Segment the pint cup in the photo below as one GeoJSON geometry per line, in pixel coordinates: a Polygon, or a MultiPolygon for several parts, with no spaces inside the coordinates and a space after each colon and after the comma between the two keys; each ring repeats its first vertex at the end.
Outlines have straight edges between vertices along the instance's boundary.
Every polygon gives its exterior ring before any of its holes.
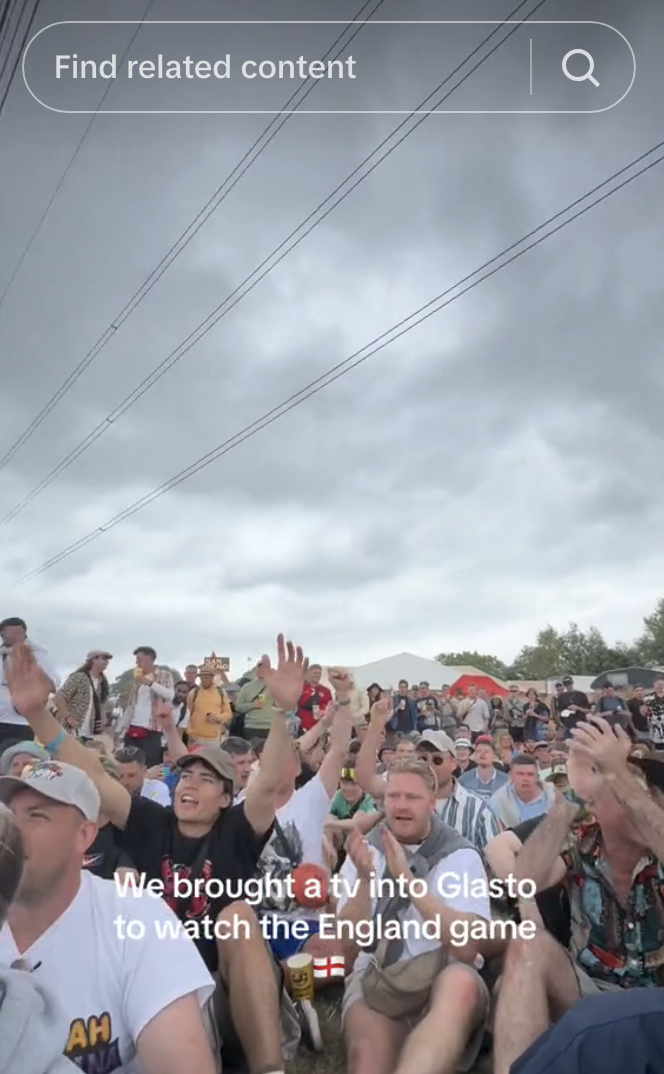
{"type": "Polygon", "coordinates": [[[307,1000],[312,1001],[314,997],[314,984],[313,959],[311,955],[304,953],[298,953],[287,959],[287,965],[292,995],[295,1000],[307,1000]]]}

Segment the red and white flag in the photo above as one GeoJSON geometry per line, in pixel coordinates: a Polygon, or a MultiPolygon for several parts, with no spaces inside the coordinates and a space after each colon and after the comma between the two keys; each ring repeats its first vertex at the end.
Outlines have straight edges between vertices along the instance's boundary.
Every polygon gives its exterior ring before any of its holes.
{"type": "Polygon", "coordinates": [[[342,956],[332,956],[325,958],[314,958],[313,963],[313,971],[315,979],[345,978],[345,958],[342,956]]]}

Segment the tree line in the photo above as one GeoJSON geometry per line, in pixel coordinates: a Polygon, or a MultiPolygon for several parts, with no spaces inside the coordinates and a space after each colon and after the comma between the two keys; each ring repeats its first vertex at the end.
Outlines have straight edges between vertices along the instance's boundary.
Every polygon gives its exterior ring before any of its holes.
{"type": "Polygon", "coordinates": [[[524,646],[510,665],[493,655],[469,651],[441,653],[435,659],[445,666],[471,665],[489,676],[504,680],[543,680],[557,677],[564,674],[596,676],[605,671],[633,666],[648,667],[664,667],[664,596],[658,602],[651,615],[644,617],[642,633],[632,643],[618,642],[609,645],[599,628],[592,626],[585,631],[572,622],[565,631],[559,631],[549,624],[539,631],[533,644],[524,646]]]}

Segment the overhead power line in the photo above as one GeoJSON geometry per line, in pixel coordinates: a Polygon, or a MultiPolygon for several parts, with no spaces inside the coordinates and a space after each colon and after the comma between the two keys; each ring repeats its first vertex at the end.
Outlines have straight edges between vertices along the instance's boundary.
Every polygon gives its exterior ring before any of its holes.
{"type": "Polygon", "coordinates": [[[282,417],[350,372],[465,295],[579,219],[664,161],[664,153],[646,163],[649,158],[664,148],[664,140],[656,145],[547,220],[455,284],[445,290],[421,307],[298,391],[167,481],[65,549],[19,580],[20,585],[44,573],[115,527],[131,518],[146,507],[282,417]],[[638,164],[644,165],[634,172],[638,164]],[[600,195],[588,202],[596,194],[600,195]]]}
{"type": "MultiPolygon", "coordinates": [[[[299,86],[285,103],[285,109],[295,103],[295,108],[285,115],[275,116],[223,181],[212,196],[186,228],[88,352],[0,460],[0,471],[4,469],[24,444],[28,441],[59,402],[70,390],[119,330],[174,262],[186,248],[212,214],[216,211],[285,125],[319,84],[318,80],[310,77],[299,86]]],[[[0,310],[74,162],[96,115],[88,125],[44,213],[30,239],[0,299],[0,310]]],[[[342,54],[363,28],[364,22],[349,31],[369,6],[374,5],[364,21],[369,21],[385,0],[365,0],[355,17],[338,36],[321,59],[326,61],[343,41],[334,58],[342,54]]]]}
{"type": "MultiPolygon", "coordinates": [[[[0,310],[1,310],[12,288],[33,245],[40,233],[49,213],[69,175],[79,154],[98,115],[98,111],[93,114],[76,146],[74,151],[28,241],[0,297],[0,310]]],[[[140,23],[134,32],[120,60],[121,67],[129,53],[155,0],[149,0],[140,23]]],[[[114,84],[110,81],[100,100],[98,108],[104,103],[114,84]]]]}
{"type": "MultiPolygon", "coordinates": [[[[4,0],[0,13],[0,57],[1,57],[11,21],[12,16],[13,0],[4,0]]],[[[0,81],[4,72],[4,64],[0,69],[0,81]]]]}
{"type": "MultiPolygon", "coordinates": [[[[411,124],[412,114],[400,123],[255,269],[172,351],[147,376],[143,381],[74,448],[17,504],[0,521],[0,526],[14,519],[23,509],[46,489],[98,440],[196,344],[268,275],[405,141],[431,114],[426,112],[411,124]],[[397,140],[392,138],[408,126],[397,140]],[[370,166],[366,171],[362,170],[369,162],[370,166]],[[343,189],[352,180],[351,185],[343,189]]],[[[522,26],[521,22],[514,27],[435,103],[434,108],[438,108],[522,26]]],[[[436,95],[502,28],[501,23],[417,106],[417,113],[432,100],[436,95]]],[[[531,17],[547,0],[540,0],[526,18],[531,17]]],[[[522,0],[513,15],[529,0],[522,0]]],[[[6,458],[0,461],[0,470],[5,462],[6,458]]]]}
{"type": "MultiPolygon", "coordinates": [[[[4,91],[0,99],[0,116],[2,113],[22,58],[24,51],[29,40],[32,29],[41,0],[35,0],[33,7],[25,28],[23,36],[20,44],[4,91]]],[[[3,68],[3,74],[11,60],[11,51],[17,39],[23,16],[28,8],[27,1],[23,7],[16,24],[13,36],[9,45],[7,60],[3,68]]]]}

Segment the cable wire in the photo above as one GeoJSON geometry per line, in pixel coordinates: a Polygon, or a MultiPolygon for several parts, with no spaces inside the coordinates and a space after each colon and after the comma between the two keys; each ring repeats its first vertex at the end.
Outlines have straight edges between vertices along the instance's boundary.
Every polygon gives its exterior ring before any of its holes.
{"type": "Polygon", "coordinates": [[[10,62],[12,50],[18,32],[18,28],[28,5],[29,0],[22,0],[22,7],[21,0],[15,4],[13,0],[9,0],[4,10],[3,23],[4,28],[0,34],[0,50],[4,49],[5,43],[7,42],[15,13],[18,12],[18,16],[13,36],[7,47],[7,53],[0,68],[0,84],[3,79],[10,62]]]}
{"type": "Polygon", "coordinates": [[[487,280],[494,276],[598,206],[664,161],[664,153],[573,213],[574,209],[664,147],[662,141],[599,184],[490,260],[380,335],[275,407],[162,484],[34,570],[21,578],[16,584],[20,585],[42,574],[143,509],[306,401],[354,369],[487,280]]]}
{"type": "MultiPolygon", "coordinates": [[[[0,99],[0,114],[1,116],[12,85],[14,80],[33,26],[41,0],[36,0],[29,20],[26,27],[20,47],[10,74],[9,80],[3,95],[0,99]]],[[[10,52],[16,38],[20,24],[21,19],[27,7],[26,3],[17,22],[15,33],[9,48],[10,52]]]]}
{"type": "MultiPolygon", "coordinates": [[[[0,460],[0,471],[5,468],[21,447],[28,441],[59,402],[71,389],[88,367],[98,356],[122,325],[131,315],[193,239],[204,224],[223,202],[240,180],[259,158],[293,114],[291,112],[284,116],[275,116],[232,170],[194,219],[186,228],[84,357],[0,460]]],[[[41,227],[66,177],[67,172],[62,178],[6,288],[0,299],[0,310],[41,227]]],[[[370,4],[375,3],[365,21],[369,21],[385,0],[365,0],[354,19],[348,24],[323,56],[322,61],[326,60],[347,34],[349,29],[370,4]]],[[[298,109],[318,84],[318,80],[309,77],[294,92],[286,102],[287,108],[299,97],[294,111],[298,109]]],[[[336,54],[335,59],[344,52],[363,28],[363,22],[351,34],[336,54]]],[[[82,138],[68,167],[68,172],[82,144],[82,138]]],[[[87,134],[92,120],[83,136],[87,134]]]]}
{"type": "MultiPolygon", "coordinates": [[[[0,310],[1,310],[20,272],[22,267],[43,227],[48,215],[72,169],[76,160],[99,113],[99,109],[112,89],[114,82],[110,81],[100,100],[98,108],[89,121],[75,149],[27,243],[0,297],[0,310]]],[[[130,51],[155,0],[149,0],[140,22],[133,34],[120,60],[121,67],[130,51]]]]}
{"type": "MultiPolygon", "coordinates": [[[[13,0],[4,0],[0,17],[0,53],[1,55],[8,32],[9,26],[11,22],[11,10],[13,6],[13,0]]],[[[4,73],[4,65],[0,70],[0,81],[4,73]]]]}
{"type": "MultiPolygon", "coordinates": [[[[372,163],[370,168],[362,174],[334,201],[334,196],[370,162],[412,118],[412,113],[400,123],[285,239],[172,351],[147,376],[140,384],[75,447],[17,504],[0,521],[1,526],[15,518],[22,510],[48,487],[99,439],[197,343],[268,275],[359,186],[432,114],[425,113],[372,163]],[[316,220],[316,215],[323,207],[326,211],[316,220]],[[276,257],[272,265],[268,263],[276,257]]],[[[521,21],[470,69],[434,106],[439,107],[522,26],[521,21]]],[[[502,23],[494,30],[416,107],[418,111],[431,100],[502,27],[502,23]]],[[[526,18],[531,17],[547,0],[540,0],[526,18]]],[[[529,0],[522,0],[514,14],[529,0]]],[[[0,470],[5,461],[0,459],[0,470]]]]}

